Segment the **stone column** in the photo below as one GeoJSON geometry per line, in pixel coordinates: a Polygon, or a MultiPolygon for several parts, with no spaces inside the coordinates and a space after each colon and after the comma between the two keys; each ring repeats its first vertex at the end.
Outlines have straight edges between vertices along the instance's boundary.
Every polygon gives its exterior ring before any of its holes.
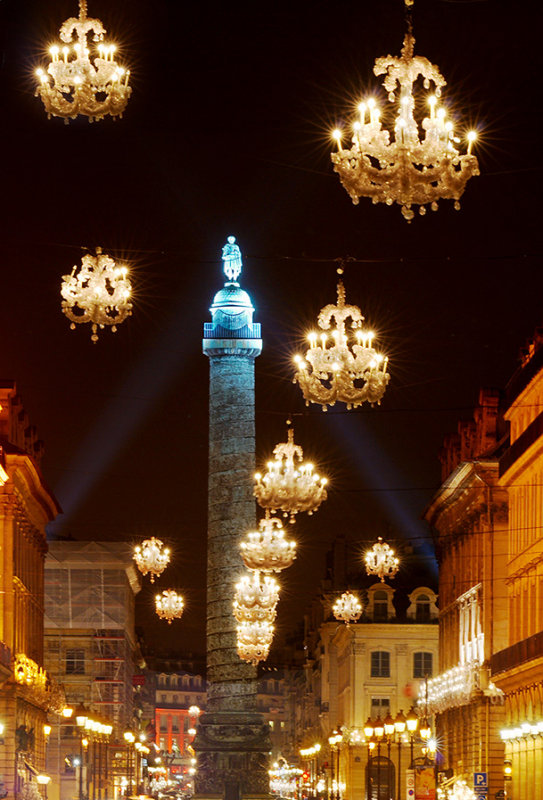
{"type": "Polygon", "coordinates": [[[232,612],[234,587],[244,569],[239,549],[240,538],[256,525],[255,501],[253,495],[253,477],[255,466],[254,361],[261,351],[260,325],[251,322],[254,310],[249,296],[236,281],[241,271],[241,254],[232,236],[223,249],[224,270],[228,280],[217,294],[211,307],[212,321],[204,326],[203,352],[210,358],[209,406],[208,544],[207,571],[207,661],[208,696],[206,713],[201,717],[193,746],[197,754],[196,795],[199,799],[249,800],[266,797],[269,793],[268,754],[271,749],[268,726],[256,710],[256,669],[239,658],[236,645],[236,621],[232,612]]]}

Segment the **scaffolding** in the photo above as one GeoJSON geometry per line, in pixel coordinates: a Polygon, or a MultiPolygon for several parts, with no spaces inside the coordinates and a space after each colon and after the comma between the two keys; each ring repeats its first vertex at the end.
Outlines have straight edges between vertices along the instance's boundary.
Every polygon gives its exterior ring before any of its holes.
{"type": "Polygon", "coordinates": [[[66,688],[68,699],[89,704],[93,710],[121,729],[130,723],[132,711],[132,682],[136,644],[134,627],[135,607],[135,595],[139,588],[139,583],[127,545],[123,543],[101,542],[51,542],[45,565],[45,616],[46,666],[66,688]]]}

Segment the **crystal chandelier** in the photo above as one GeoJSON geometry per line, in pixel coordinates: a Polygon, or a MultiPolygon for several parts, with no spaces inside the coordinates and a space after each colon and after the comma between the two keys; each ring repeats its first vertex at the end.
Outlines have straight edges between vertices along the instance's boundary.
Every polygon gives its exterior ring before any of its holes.
{"type": "Polygon", "coordinates": [[[236,586],[235,596],[233,604],[233,612],[237,622],[273,622],[276,615],[276,608],[279,598],[279,586],[276,580],[270,576],[261,576],[260,571],[255,571],[251,576],[243,576],[236,586]]]}
{"type": "Polygon", "coordinates": [[[399,559],[395,556],[395,552],[387,543],[383,543],[382,537],[378,537],[377,541],[370,550],[367,551],[364,558],[367,575],[377,575],[380,579],[383,583],[386,577],[393,578],[399,570],[399,559]]]}
{"type": "Polygon", "coordinates": [[[280,510],[284,512],[284,516],[290,515],[290,522],[294,522],[296,513],[306,511],[311,514],[318,509],[323,500],[327,498],[325,487],[327,480],[313,473],[313,464],[303,462],[303,450],[301,446],[294,444],[294,429],[288,428],[288,442],[277,444],[273,451],[276,460],[268,462],[266,474],[256,473],[254,493],[260,506],[273,511],[280,510]]]}
{"type": "Polygon", "coordinates": [[[71,329],[75,329],[76,324],[90,322],[92,326],[91,340],[95,343],[98,339],[97,330],[109,325],[114,333],[119,324],[132,314],[131,285],[127,275],[128,271],[125,266],[119,267],[111,257],[102,253],[101,248],[96,248],[96,256],[88,254],[82,257],[82,264],[79,270],[74,266],[71,275],[64,275],[61,287],[62,310],[71,322],[71,329]]]}
{"type": "Polygon", "coordinates": [[[334,616],[337,620],[345,622],[348,626],[350,622],[356,622],[361,616],[363,608],[361,603],[356,595],[348,591],[343,593],[339,599],[335,603],[332,610],[334,616]]]}
{"type": "MultiPolygon", "coordinates": [[[[455,210],[460,208],[459,200],[470,177],[479,175],[478,161],[471,151],[476,132],[471,130],[467,135],[467,153],[461,154],[457,146],[462,141],[454,132],[453,122],[447,119],[446,109],[438,106],[441,90],[446,82],[437,67],[423,57],[414,55],[414,39],[410,17],[408,12],[408,27],[400,57],[387,56],[376,59],[374,70],[375,76],[385,75],[383,84],[388,94],[389,102],[398,104],[392,132],[382,127],[379,110],[373,96],[358,105],[359,116],[353,125],[351,149],[344,149],[341,144],[342,132],[337,129],[333,134],[338,144],[338,151],[331,156],[335,171],[354,204],[358,204],[360,197],[370,197],[373,203],[399,204],[405,219],[410,222],[416,213],[411,206],[418,205],[420,214],[426,214],[426,204],[436,211],[439,199],[453,199],[455,210]],[[415,118],[415,104],[414,87],[420,75],[425,89],[429,91],[433,83],[433,92],[426,97],[430,113],[422,112],[420,125],[415,118]]],[[[411,6],[413,1],[406,0],[406,6],[411,6]]]]}
{"type": "MultiPolygon", "coordinates": [[[[345,304],[345,290],[341,277],[337,287],[337,305],[329,304],[321,309],[317,323],[323,332],[330,330],[330,334],[311,332],[308,337],[311,346],[303,359],[299,354],[294,359],[298,369],[293,380],[300,384],[307,406],[311,403],[322,404],[324,412],[337,401],[346,403],[348,409],[356,408],[366,402],[379,404],[390,379],[387,369],[388,361],[373,348],[374,332],[362,329],[363,317],[358,306],[345,304]],[[349,317],[354,334],[353,343],[349,344],[345,323],[349,317]],[[336,328],[331,329],[333,320],[336,328]]],[[[342,275],[341,267],[337,272],[342,275]]]]}
{"type": "Polygon", "coordinates": [[[266,659],[273,639],[274,627],[271,622],[241,622],[237,628],[237,651],[240,658],[255,665],[259,662],[266,659]]]}
{"type": "Polygon", "coordinates": [[[60,38],[65,45],[53,45],[49,51],[52,59],[46,70],[39,68],[37,72],[39,82],[35,95],[40,96],[49,118],[55,116],[64,118],[66,123],[80,115],[87,116],[90,122],[101,119],[109,114],[113,117],[122,116],[132,90],[128,85],[129,71],[118,65],[114,59],[115,45],[102,44],[106,30],[100,20],[87,17],[87,0],[79,0],[79,17],[68,18],[60,28],[60,38]],[[92,60],[88,39],[92,31],[93,41],[97,43],[92,60]]]}
{"type": "Polygon", "coordinates": [[[259,530],[247,533],[246,540],[240,543],[241,554],[245,565],[249,570],[259,570],[265,572],[278,572],[291,566],[296,557],[296,543],[292,541],[285,541],[285,532],[282,523],[278,518],[267,516],[259,521],[259,530]]]}
{"type": "Polygon", "coordinates": [[[153,536],[151,539],[144,540],[141,546],[135,546],[133,558],[138,568],[144,576],[150,573],[150,578],[152,584],[156,576],[160,576],[170,561],[170,552],[168,548],[164,548],[163,542],[153,536]]]}
{"type": "Polygon", "coordinates": [[[178,594],[172,589],[162,591],[162,595],[155,595],[155,606],[157,615],[162,619],[166,619],[169,625],[173,619],[178,619],[182,616],[184,608],[184,601],[182,596],[178,594]]]}

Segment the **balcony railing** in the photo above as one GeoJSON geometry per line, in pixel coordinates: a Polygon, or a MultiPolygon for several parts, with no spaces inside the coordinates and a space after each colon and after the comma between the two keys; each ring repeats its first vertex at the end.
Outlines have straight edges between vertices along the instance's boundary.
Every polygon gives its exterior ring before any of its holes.
{"type": "Polygon", "coordinates": [[[530,637],[514,644],[509,647],[494,654],[491,659],[491,670],[492,674],[500,673],[513,668],[533,659],[543,657],[543,632],[539,632],[530,637]]]}

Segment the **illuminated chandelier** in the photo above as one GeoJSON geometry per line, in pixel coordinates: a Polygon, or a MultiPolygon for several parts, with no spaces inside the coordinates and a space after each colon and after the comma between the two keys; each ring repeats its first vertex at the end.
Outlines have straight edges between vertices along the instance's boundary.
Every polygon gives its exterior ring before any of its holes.
{"type": "Polygon", "coordinates": [[[132,314],[131,291],[131,283],[127,276],[128,271],[125,266],[119,267],[111,257],[103,253],[101,248],[96,248],[96,256],[88,254],[82,257],[82,264],[79,270],[74,266],[71,275],[65,275],[61,284],[62,311],[71,322],[71,329],[75,329],[76,324],[89,322],[93,325],[91,339],[95,344],[98,339],[97,330],[111,325],[112,332],[116,332],[117,326],[132,314]]]}
{"type": "MultiPolygon", "coordinates": [[[[366,402],[379,404],[390,379],[387,369],[388,361],[373,348],[374,332],[361,329],[364,318],[358,306],[345,304],[345,290],[341,277],[337,287],[337,305],[329,304],[320,310],[318,325],[324,331],[330,330],[330,334],[311,332],[308,337],[311,346],[303,359],[299,354],[294,359],[298,368],[293,381],[300,384],[307,406],[311,403],[322,404],[324,412],[337,401],[346,403],[348,409],[356,408],[366,402]],[[355,340],[349,344],[345,321],[350,318],[355,340]],[[332,319],[336,327],[332,329],[332,319]]],[[[341,267],[337,272],[342,275],[341,267]]]]}
{"type": "MultiPolygon", "coordinates": [[[[425,58],[413,55],[415,42],[410,16],[408,12],[408,27],[400,57],[387,56],[376,59],[374,75],[385,75],[383,83],[391,103],[398,102],[393,133],[382,127],[379,110],[373,96],[358,105],[359,119],[353,123],[352,148],[344,149],[341,144],[342,132],[337,129],[333,134],[338,143],[338,152],[331,154],[334,169],[355,205],[361,197],[370,197],[373,203],[399,204],[405,219],[410,222],[414,217],[413,205],[418,205],[420,214],[426,214],[426,204],[436,211],[439,199],[453,199],[455,210],[460,208],[459,200],[469,179],[479,174],[478,160],[470,151],[477,134],[471,130],[467,135],[467,153],[461,154],[457,146],[462,140],[455,135],[452,121],[448,120],[445,107],[437,108],[441,90],[446,83],[438,68],[425,58]],[[419,125],[414,117],[415,107],[414,87],[420,75],[427,91],[433,83],[434,91],[426,98],[431,116],[424,116],[419,125]]],[[[405,0],[408,11],[414,0],[405,0]]]]}
{"type": "Polygon", "coordinates": [[[361,616],[363,608],[361,603],[357,596],[353,593],[348,591],[343,593],[339,599],[335,603],[332,610],[334,616],[337,620],[345,622],[347,626],[352,622],[356,622],[361,616]]]}
{"type": "Polygon", "coordinates": [[[49,118],[55,116],[64,118],[66,123],[80,115],[87,116],[90,122],[101,119],[107,115],[122,116],[132,90],[128,85],[129,71],[118,65],[114,59],[115,45],[102,44],[106,30],[100,20],[87,17],[87,0],[79,0],[79,17],[68,18],[60,28],[60,38],[65,46],[53,45],[49,51],[52,59],[46,70],[39,68],[37,72],[39,82],[35,95],[40,96],[49,118]],[[91,52],[87,38],[92,32],[97,54],[91,59],[91,52]]]}
{"type": "Polygon", "coordinates": [[[260,571],[255,571],[251,576],[243,576],[236,586],[235,596],[233,604],[233,612],[237,622],[273,622],[276,616],[276,608],[279,598],[279,586],[276,580],[270,576],[261,576],[260,571]]]}
{"type": "Polygon", "coordinates": [[[382,537],[378,537],[378,539],[371,549],[367,551],[364,558],[367,575],[377,575],[380,579],[382,583],[386,577],[393,578],[399,570],[399,559],[395,556],[395,552],[387,543],[383,543],[382,537]]]}
{"type": "Polygon", "coordinates": [[[150,580],[152,584],[156,576],[160,576],[170,561],[170,552],[168,548],[165,548],[162,541],[154,537],[150,539],[144,540],[142,544],[135,547],[133,558],[142,574],[144,576],[150,573],[150,580]]]}
{"type": "Polygon", "coordinates": [[[246,540],[240,543],[241,554],[245,565],[249,570],[259,570],[265,572],[278,572],[291,566],[296,557],[296,542],[284,540],[285,532],[281,520],[268,515],[259,521],[259,530],[247,533],[246,540]]]}
{"type": "Polygon", "coordinates": [[[256,473],[254,493],[260,506],[273,511],[280,510],[284,512],[284,516],[290,515],[290,522],[294,522],[295,516],[298,512],[307,512],[311,514],[318,509],[323,500],[327,498],[325,487],[327,480],[313,473],[313,464],[303,462],[303,450],[301,446],[294,444],[294,430],[289,426],[287,443],[277,444],[273,451],[276,460],[268,462],[266,474],[256,473]]]}
{"type": "Polygon", "coordinates": [[[271,622],[262,622],[242,622],[237,628],[237,651],[240,658],[255,665],[259,662],[267,658],[271,644],[273,640],[274,627],[271,622]]]}
{"type": "Polygon", "coordinates": [[[182,616],[184,608],[184,600],[182,596],[178,594],[172,589],[162,591],[162,595],[155,595],[155,606],[157,615],[162,619],[166,619],[169,625],[173,619],[178,619],[182,616]]]}

